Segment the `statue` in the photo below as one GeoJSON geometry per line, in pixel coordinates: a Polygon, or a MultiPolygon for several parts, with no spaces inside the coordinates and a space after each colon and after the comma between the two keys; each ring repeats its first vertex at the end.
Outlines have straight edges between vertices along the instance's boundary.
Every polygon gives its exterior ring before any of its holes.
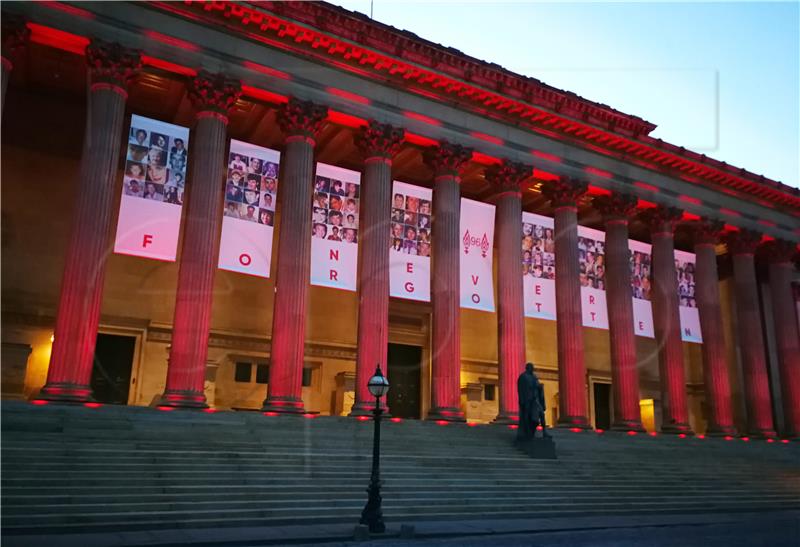
{"type": "Polygon", "coordinates": [[[535,373],[532,363],[527,363],[524,372],[518,377],[519,419],[517,434],[517,440],[526,440],[535,437],[537,426],[542,425],[543,438],[549,437],[546,428],[544,413],[546,409],[544,389],[535,373]]]}

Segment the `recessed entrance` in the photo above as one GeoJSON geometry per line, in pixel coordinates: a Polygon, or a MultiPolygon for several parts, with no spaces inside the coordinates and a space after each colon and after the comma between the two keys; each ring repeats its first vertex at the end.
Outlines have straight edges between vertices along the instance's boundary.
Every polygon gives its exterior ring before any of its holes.
{"type": "Polygon", "coordinates": [[[594,409],[595,429],[609,430],[611,423],[610,392],[610,384],[595,382],[593,384],[594,409]]]}
{"type": "Polygon", "coordinates": [[[97,401],[110,404],[128,404],[129,391],[133,361],[136,343],[136,337],[98,333],[91,382],[94,397],[97,401]]]}
{"type": "Polygon", "coordinates": [[[388,348],[388,376],[390,387],[387,398],[387,404],[393,417],[420,419],[420,387],[422,348],[418,346],[395,344],[389,343],[388,348]]]}

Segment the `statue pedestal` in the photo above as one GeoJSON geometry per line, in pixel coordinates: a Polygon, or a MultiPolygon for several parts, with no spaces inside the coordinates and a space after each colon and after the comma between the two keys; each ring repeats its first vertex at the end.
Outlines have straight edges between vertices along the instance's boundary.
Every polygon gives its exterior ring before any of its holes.
{"type": "Polygon", "coordinates": [[[557,459],[553,437],[546,437],[544,438],[538,437],[515,440],[514,445],[534,459],[557,459]]]}

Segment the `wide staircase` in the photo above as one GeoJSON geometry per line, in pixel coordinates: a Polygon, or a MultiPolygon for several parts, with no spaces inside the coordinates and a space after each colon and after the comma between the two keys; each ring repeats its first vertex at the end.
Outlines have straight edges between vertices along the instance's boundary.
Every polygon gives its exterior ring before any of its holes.
{"type": "MultiPolygon", "coordinates": [[[[365,501],[371,462],[373,422],[341,418],[268,417],[259,413],[170,411],[130,407],[35,406],[29,403],[2,403],[2,526],[4,535],[124,531],[196,527],[228,527],[357,522],[365,501]]],[[[385,519],[393,523],[435,519],[470,519],[768,511],[800,508],[800,443],[687,438],[609,433],[555,431],[558,460],[533,460],[512,448],[513,430],[502,426],[443,425],[415,420],[383,423],[381,468],[385,519]]]]}

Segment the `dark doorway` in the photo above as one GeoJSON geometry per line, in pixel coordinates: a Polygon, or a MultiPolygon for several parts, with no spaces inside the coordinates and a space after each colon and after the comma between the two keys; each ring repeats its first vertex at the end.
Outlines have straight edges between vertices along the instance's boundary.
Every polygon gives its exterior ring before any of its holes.
{"type": "Polygon", "coordinates": [[[91,382],[94,397],[97,401],[110,404],[127,404],[136,341],[135,337],[98,333],[91,382]]]}
{"type": "Polygon", "coordinates": [[[596,429],[608,430],[611,424],[610,393],[610,384],[604,383],[599,383],[595,382],[593,385],[595,424],[596,429]]]}
{"type": "Polygon", "coordinates": [[[420,386],[422,347],[396,344],[388,344],[388,379],[390,383],[390,387],[387,398],[387,402],[391,415],[402,418],[420,419],[420,386]]]}

